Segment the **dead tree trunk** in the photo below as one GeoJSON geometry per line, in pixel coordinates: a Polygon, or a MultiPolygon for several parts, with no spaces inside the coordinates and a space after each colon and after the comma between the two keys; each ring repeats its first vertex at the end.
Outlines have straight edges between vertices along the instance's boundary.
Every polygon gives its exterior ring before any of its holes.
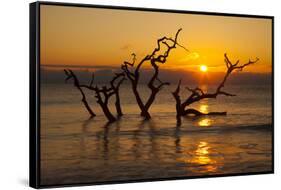
{"type": "Polygon", "coordinates": [[[82,101],[86,109],[92,118],[93,117],[97,115],[92,111],[92,110],[87,101],[86,96],[80,85],[78,78],[76,76],[72,71],[73,70],[64,70],[65,73],[67,77],[66,79],[66,83],[69,79],[73,79],[74,85],[80,92],[82,96],[81,102],[82,101]]]}
{"type": "Polygon", "coordinates": [[[137,65],[134,69],[134,65],[136,61],[136,56],[133,52],[133,60],[131,63],[125,61],[121,68],[124,72],[131,83],[133,92],[135,96],[136,100],[141,112],[141,116],[142,116],[146,119],[150,119],[151,117],[149,110],[155,99],[158,93],[162,88],[164,86],[170,84],[167,82],[163,82],[158,78],[159,72],[159,63],[164,64],[169,56],[171,50],[179,46],[185,49],[184,47],[178,44],[177,40],[179,33],[182,29],[179,29],[176,34],[174,38],[163,37],[157,40],[157,47],[153,50],[151,54],[146,55],[137,65]],[[147,85],[151,92],[146,102],[142,100],[138,87],[140,75],[140,71],[141,67],[145,62],[150,62],[151,65],[154,72],[147,85]],[[164,49],[163,53],[160,51],[164,49]]]}
{"type": "Polygon", "coordinates": [[[110,111],[108,107],[108,102],[110,97],[115,94],[116,100],[115,105],[118,116],[122,116],[123,115],[120,102],[119,90],[120,86],[123,82],[125,79],[125,74],[123,73],[117,73],[110,82],[110,87],[104,86],[101,87],[101,88],[96,85],[94,88],[93,84],[94,78],[94,74],[92,75],[92,79],[90,83],[90,85],[79,85],[82,87],[86,88],[95,92],[95,96],[97,100],[97,102],[101,107],[103,111],[104,115],[105,115],[109,122],[113,122],[117,120],[116,119],[110,111]]]}
{"type": "Polygon", "coordinates": [[[111,96],[115,93],[111,87],[109,88],[105,86],[104,86],[100,88],[97,86],[93,87],[92,85],[81,85],[81,87],[86,88],[95,92],[95,98],[98,100],[96,101],[100,106],[104,114],[108,120],[109,122],[113,122],[117,120],[116,119],[110,111],[108,107],[108,101],[111,96]]]}
{"type": "Polygon", "coordinates": [[[116,101],[115,102],[115,106],[118,117],[121,117],[123,114],[121,107],[121,105],[119,89],[121,85],[126,78],[125,79],[125,74],[123,73],[116,73],[114,78],[112,79],[110,83],[113,90],[114,90],[115,94],[116,101]]]}
{"type": "Polygon", "coordinates": [[[95,116],[94,112],[91,109],[88,103],[87,102],[86,97],[82,89],[82,88],[86,88],[95,92],[95,97],[97,100],[97,102],[100,106],[101,107],[104,114],[110,123],[116,121],[116,119],[110,111],[108,107],[108,102],[110,97],[115,94],[116,98],[116,102],[115,104],[118,116],[121,116],[122,114],[121,106],[120,102],[119,91],[120,86],[125,79],[125,75],[124,73],[120,73],[116,74],[113,78],[110,83],[111,87],[103,86],[101,88],[96,85],[95,87],[93,86],[94,78],[94,73],[93,73],[91,81],[89,85],[82,85],[80,84],[78,79],[74,72],[71,70],[64,70],[67,76],[66,80],[68,80],[73,77],[74,82],[74,86],[78,88],[82,95],[82,101],[89,112],[92,116],[95,116]]]}
{"type": "Polygon", "coordinates": [[[110,123],[116,121],[116,119],[110,111],[108,107],[108,101],[110,97],[114,94],[114,92],[110,92],[113,90],[106,88],[108,87],[104,86],[100,89],[97,87],[95,87],[93,88],[96,94],[97,102],[101,107],[104,113],[104,114],[107,118],[110,123]],[[104,99],[103,101],[101,94],[103,95],[104,99]]]}
{"type": "Polygon", "coordinates": [[[222,81],[218,86],[215,92],[213,93],[205,93],[201,88],[197,87],[193,89],[186,87],[187,90],[191,92],[191,94],[183,103],[180,96],[180,94],[181,80],[180,79],[177,87],[174,92],[172,92],[174,98],[176,102],[176,105],[177,119],[179,126],[181,123],[181,116],[192,115],[198,116],[205,115],[225,115],[228,113],[224,112],[217,112],[203,113],[197,110],[190,108],[186,108],[189,106],[193,103],[197,102],[203,99],[206,99],[215,98],[220,95],[231,96],[236,96],[236,95],[228,93],[229,92],[222,91],[222,89],[231,73],[235,70],[242,71],[244,67],[248,66],[255,63],[260,59],[256,58],[255,62],[250,60],[248,62],[242,65],[237,65],[239,64],[239,60],[234,63],[231,62],[227,56],[227,54],[224,54],[225,60],[224,59],[227,69],[226,73],[222,81]]]}

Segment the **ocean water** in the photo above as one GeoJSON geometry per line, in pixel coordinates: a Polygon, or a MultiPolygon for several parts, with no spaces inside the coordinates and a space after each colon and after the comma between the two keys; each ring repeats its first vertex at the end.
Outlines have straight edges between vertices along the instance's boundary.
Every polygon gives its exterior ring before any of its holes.
{"type": "MultiPolygon", "coordinates": [[[[272,113],[271,87],[264,85],[230,85],[224,90],[238,95],[234,97],[221,96],[216,99],[208,99],[191,105],[202,112],[219,111],[228,111],[226,116],[183,117],[181,127],[176,126],[175,102],[171,93],[177,86],[172,85],[162,90],[158,95],[150,111],[153,118],[149,121],[144,121],[139,115],[139,110],[129,85],[122,85],[121,90],[121,100],[124,116],[115,123],[108,125],[99,107],[95,102],[93,93],[86,91],[88,99],[97,116],[91,120],[81,101],[81,96],[78,90],[70,84],[41,84],[41,185],[82,183],[160,178],[198,176],[221,174],[230,174],[271,171],[272,113]]],[[[145,100],[149,91],[144,86],[140,86],[140,90],[145,100]]],[[[202,86],[203,90],[211,92],[214,90],[214,86],[202,86]]],[[[182,98],[187,97],[189,92],[182,88],[181,94],[182,98]]],[[[114,105],[114,97],[109,104],[114,105]]],[[[109,107],[115,113],[114,106],[109,107]]]]}

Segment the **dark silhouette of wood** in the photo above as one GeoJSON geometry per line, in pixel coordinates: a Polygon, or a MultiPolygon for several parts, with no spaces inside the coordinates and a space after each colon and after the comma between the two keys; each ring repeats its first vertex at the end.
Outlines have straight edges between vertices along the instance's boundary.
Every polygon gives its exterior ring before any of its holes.
{"type": "Polygon", "coordinates": [[[141,111],[141,115],[146,119],[150,119],[151,117],[150,112],[149,114],[149,109],[154,101],[158,92],[165,86],[170,84],[167,82],[163,82],[158,78],[159,72],[159,68],[158,64],[164,64],[172,49],[174,49],[178,46],[183,48],[188,51],[185,47],[181,46],[177,41],[179,33],[183,29],[179,29],[176,34],[174,38],[169,38],[165,36],[157,40],[157,46],[151,53],[147,55],[135,66],[136,60],[136,54],[133,53],[132,56],[133,58],[131,63],[126,61],[122,64],[121,68],[131,83],[133,92],[135,96],[138,105],[141,111]],[[138,87],[140,75],[140,70],[142,66],[145,62],[150,62],[154,72],[147,85],[151,92],[146,102],[143,101],[138,90],[138,87]]]}
{"type": "Polygon", "coordinates": [[[108,107],[108,103],[109,99],[114,93],[114,92],[111,87],[109,88],[106,86],[98,87],[97,85],[95,86],[86,85],[82,85],[79,87],[86,88],[95,92],[95,98],[98,100],[96,101],[100,106],[104,114],[108,120],[109,122],[113,122],[117,120],[116,119],[110,111],[108,107]]]}
{"type": "Polygon", "coordinates": [[[65,81],[67,82],[69,79],[73,79],[73,83],[75,87],[79,90],[82,96],[81,102],[82,101],[84,105],[91,117],[95,117],[96,115],[92,110],[87,101],[86,96],[84,92],[81,87],[81,86],[77,77],[72,70],[68,70],[64,69],[64,70],[66,77],[65,81]]]}
{"type": "Polygon", "coordinates": [[[107,118],[110,123],[116,121],[116,119],[110,111],[108,107],[108,103],[109,99],[114,93],[111,88],[104,86],[100,88],[96,87],[94,87],[96,93],[95,97],[97,98],[97,102],[101,107],[104,113],[104,114],[107,118]],[[103,95],[104,99],[102,97],[103,95]]]}
{"type": "Polygon", "coordinates": [[[186,108],[189,106],[193,103],[197,102],[203,99],[215,98],[220,95],[229,96],[235,96],[237,95],[226,92],[222,90],[227,80],[230,75],[234,70],[241,71],[246,67],[257,62],[260,59],[256,58],[255,62],[250,60],[246,63],[241,65],[239,65],[239,60],[234,63],[231,62],[227,56],[227,54],[224,54],[224,59],[226,66],[227,70],[223,79],[219,85],[214,93],[205,93],[201,88],[197,87],[193,89],[191,88],[186,87],[187,90],[191,92],[191,94],[183,103],[180,96],[181,80],[179,80],[177,87],[174,92],[172,92],[174,98],[176,102],[177,121],[178,125],[181,125],[181,116],[192,115],[198,116],[207,115],[225,115],[228,113],[226,112],[215,112],[203,113],[197,110],[190,108],[186,108]]]}
{"type": "Polygon", "coordinates": [[[121,107],[121,105],[119,89],[124,80],[126,80],[125,75],[124,73],[116,73],[115,76],[110,82],[112,88],[115,93],[115,99],[116,97],[115,106],[118,117],[121,117],[123,114],[121,107]]]}
{"type": "Polygon", "coordinates": [[[94,77],[94,73],[92,76],[92,79],[89,85],[80,85],[80,87],[85,88],[86,88],[95,92],[95,98],[97,99],[97,103],[101,106],[102,109],[104,114],[108,120],[109,123],[116,121],[116,119],[111,112],[108,107],[109,98],[114,95],[115,95],[116,99],[115,105],[118,116],[119,117],[123,115],[121,107],[119,91],[120,86],[123,82],[125,79],[125,74],[123,73],[116,73],[115,75],[110,82],[110,87],[105,86],[99,87],[97,85],[93,86],[94,77]]]}
{"type": "Polygon", "coordinates": [[[72,70],[69,69],[64,71],[67,77],[66,80],[67,81],[72,78],[74,82],[74,86],[79,90],[82,96],[82,101],[84,104],[86,108],[92,117],[96,116],[96,115],[92,110],[89,105],[87,101],[86,96],[82,88],[85,88],[91,90],[95,92],[95,97],[97,100],[96,102],[100,105],[104,114],[110,123],[116,121],[116,119],[110,111],[108,107],[109,98],[113,95],[115,95],[116,99],[115,105],[117,114],[118,116],[119,117],[123,115],[121,107],[119,91],[119,89],[121,85],[125,79],[125,74],[123,73],[116,73],[115,75],[110,82],[110,87],[105,86],[99,87],[96,85],[97,86],[93,86],[94,80],[94,73],[92,74],[92,78],[89,85],[80,84],[79,80],[75,74],[72,70]]]}

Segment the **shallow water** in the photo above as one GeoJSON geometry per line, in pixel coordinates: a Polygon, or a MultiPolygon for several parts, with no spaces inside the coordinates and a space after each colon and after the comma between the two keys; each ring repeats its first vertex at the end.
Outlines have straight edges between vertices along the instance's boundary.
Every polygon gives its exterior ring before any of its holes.
{"type": "Polygon", "coordinates": [[[151,110],[153,120],[144,122],[139,116],[138,110],[132,95],[124,88],[121,93],[124,117],[111,125],[107,125],[105,119],[96,104],[92,107],[98,116],[93,119],[88,119],[88,115],[80,101],[80,94],[70,85],[49,85],[42,85],[41,114],[41,185],[79,183],[126,180],[207,175],[222,174],[260,172],[271,171],[271,147],[271,90],[266,86],[240,87],[232,86],[229,90],[240,95],[232,98],[222,97],[217,100],[202,101],[194,107],[204,112],[213,111],[228,111],[227,116],[207,116],[195,118],[183,118],[181,127],[176,127],[174,102],[170,92],[173,87],[162,91],[151,110]]]}

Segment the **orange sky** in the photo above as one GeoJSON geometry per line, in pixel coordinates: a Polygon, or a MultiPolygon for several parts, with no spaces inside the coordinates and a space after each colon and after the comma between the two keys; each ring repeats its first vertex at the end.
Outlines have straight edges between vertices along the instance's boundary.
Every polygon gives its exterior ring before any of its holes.
{"type": "Polygon", "coordinates": [[[259,56],[260,60],[255,66],[247,67],[244,71],[262,73],[267,72],[271,72],[271,55],[272,49],[271,32],[271,19],[243,18],[219,16],[213,16],[190,14],[146,12],[140,11],[117,10],[90,8],[69,7],[46,5],[41,5],[41,64],[52,66],[94,66],[96,67],[109,66],[119,67],[122,62],[130,59],[130,54],[134,52],[137,54],[137,60],[139,60],[152,51],[156,44],[156,40],[160,37],[165,36],[172,37],[180,27],[183,29],[179,36],[179,43],[190,49],[189,53],[181,48],[178,48],[172,51],[165,65],[161,65],[162,68],[178,70],[198,71],[201,64],[208,65],[208,71],[224,71],[225,67],[223,54],[227,52],[230,58],[234,61],[239,58],[241,63],[245,62],[250,58],[254,59],[259,56]]]}

